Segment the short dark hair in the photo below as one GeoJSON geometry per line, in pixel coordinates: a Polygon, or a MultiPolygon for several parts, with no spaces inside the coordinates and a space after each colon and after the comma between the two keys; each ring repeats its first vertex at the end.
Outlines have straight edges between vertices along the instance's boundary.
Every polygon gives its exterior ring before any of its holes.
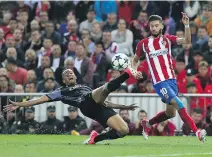
{"type": "Polygon", "coordinates": [[[141,109],[138,113],[138,114],[141,113],[145,113],[147,116],[147,112],[145,110],[141,109]]]}
{"type": "Polygon", "coordinates": [[[146,13],[148,16],[148,12],[147,11],[142,9],[141,11],[140,9],[140,13],[146,13]]]}
{"type": "Polygon", "coordinates": [[[162,24],[163,21],[161,16],[157,15],[151,15],[149,18],[149,22],[153,21],[157,21],[156,20],[161,22],[162,24]]]}
{"type": "Polygon", "coordinates": [[[193,109],[192,113],[202,114],[202,110],[200,108],[197,108],[193,109]]]}
{"type": "Polygon", "coordinates": [[[176,61],[177,62],[184,62],[185,64],[185,58],[182,56],[177,56],[176,61]]]}
{"type": "Polygon", "coordinates": [[[35,88],[37,83],[34,81],[28,81],[24,86],[25,89],[27,85],[30,84],[34,84],[34,86],[35,88]]]}
{"type": "Polygon", "coordinates": [[[99,41],[95,42],[96,47],[97,45],[101,45],[103,49],[104,47],[104,45],[102,41],[99,41]]]}
{"type": "Polygon", "coordinates": [[[127,111],[128,115],[129,113],[130,112],[126,109],[121,109],[120,108],[119,113],[123,111],[127,111]]]}

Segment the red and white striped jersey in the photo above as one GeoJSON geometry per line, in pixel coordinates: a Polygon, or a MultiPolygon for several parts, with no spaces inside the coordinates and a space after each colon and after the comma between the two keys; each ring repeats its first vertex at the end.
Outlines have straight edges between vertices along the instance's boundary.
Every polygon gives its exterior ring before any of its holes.
{"type": "Polygon", "coordinates": [[[154,84],[170,79],[175,79],[175,75],[172,63],[171,49],[171,45],[176,44],[177,38],[176,36],[170,35],[162,35],[162,36],[155,38],[152,36],[149,37],[142,40],[137,44],[136,50],[136,54],[139,58],[140,57],[144,54],[145,54],[147,62],[149,67],[149,71],[150,71],[153,83],[154,84]]]}

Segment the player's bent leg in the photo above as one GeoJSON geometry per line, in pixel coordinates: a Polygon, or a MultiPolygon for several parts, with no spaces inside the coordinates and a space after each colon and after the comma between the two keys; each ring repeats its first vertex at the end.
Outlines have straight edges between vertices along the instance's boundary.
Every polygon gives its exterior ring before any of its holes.
{"type": "Polygon", "coordinates": [[[103,133],[95,137],[94,140],[95,143],[105,140],[121,138],[128,134],[129,133],[129,129],[128,126],[124,120],[117,114],[113,116],[108,119],[107,124],[111,129],[112,127],[112,129],[105,133],[103,133]]]}
{"type": "Polygon", "coordinates": [[[120,87],[122,83],[128,79],[129,78],[129,74],[125,72],[123,74],[111,81],[98,88],[93,90],[92,93],[92,97],[96,103],[101,104],[103,103],[109,94],[109,93],[114,91],[120,87]]]}
{"type": "Polygon", "coordinates": [[[172,106],[173,106],[177,109],[180,116],[183,122],[190,127],[191,130],[195,133],[196,133],[196,135],[200,141],[204,142],[205,141],[206,131],[204,130],[198,130],[198,129],[195,124],[193,120],[189,115],[187,112],[185,107],[184,106],[183,102],[176,96],[177,97],[174,97],[171,101],[172,106]]]}

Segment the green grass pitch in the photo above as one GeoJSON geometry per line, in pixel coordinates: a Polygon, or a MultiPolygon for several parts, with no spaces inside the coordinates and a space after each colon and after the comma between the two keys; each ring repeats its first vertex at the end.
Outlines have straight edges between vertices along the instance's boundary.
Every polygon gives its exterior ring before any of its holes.
{"type": "Polygon", "coordinates": [[[126,137],[122,139],[106,141],[95,145],[83,145],[82,143],[88,136],[80,136],[58,135],[0,135],[0,157],[174,157],[212,157],[212,138],[208,136],[206,143],[202,144],[202,143],[198,141],[196,137],[149,137],[149,140],[145,141],[142,136],[132,136],[126,137]]]}

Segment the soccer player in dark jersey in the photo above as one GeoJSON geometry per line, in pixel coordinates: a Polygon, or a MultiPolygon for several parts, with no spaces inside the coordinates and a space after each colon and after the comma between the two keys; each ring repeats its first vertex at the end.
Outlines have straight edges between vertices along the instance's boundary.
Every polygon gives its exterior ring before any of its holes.
{"type": "Polygon", "coordinates": [[[12,111],[20,107],[27,107],[54,101],[61,101],[66,104],[74,106],[79,108],[84,115],[92,119],[97,121],[105,127],[113,128],[105,133],[98,135],[98,133],[94,131],[91,134],[89,138],[85,143],[88,144],[94,144],[100,141],[107,139],[115,139],[123,137],[129,133],[128,127],[126,123],[112,108],[119,109],[124,109],[133,110],[137,107],[133,104],[128,106],[116,104],[106,101],[106,99],[110,92],[114,91],[120,87],[122,83],[130,77],[134,77],[138,79],[142,78],[142,74],[137,71],[127,67],[122,75],[113,80],[98,88],[93,90],[89,87],[84,85],[76,85],[76,77],[73,71],[67,68],[62,74],[63,80],[66,86],[62,87],[55,91],[42,96],[40,98],[31,100],[24,102],[14,102],[10,100],[10,104],[5,106],[4,111],[12,111]]]}

